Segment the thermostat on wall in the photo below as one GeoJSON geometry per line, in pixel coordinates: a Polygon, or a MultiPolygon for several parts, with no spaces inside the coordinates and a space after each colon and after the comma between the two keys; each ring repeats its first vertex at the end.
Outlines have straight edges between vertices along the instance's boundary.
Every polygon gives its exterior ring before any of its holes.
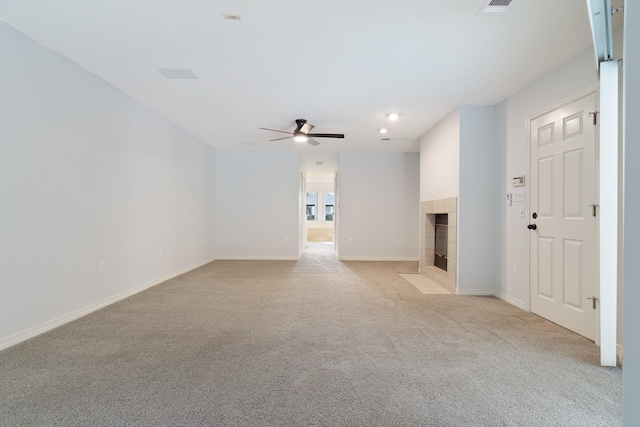
{"type": "Polygon", "coordinates": [[[516,177],[514,177],[512,181],[512,185],[513,187],[517,187],[524,186],[525,184],[525,177],[523,174],[522,176],[516,177]]]}

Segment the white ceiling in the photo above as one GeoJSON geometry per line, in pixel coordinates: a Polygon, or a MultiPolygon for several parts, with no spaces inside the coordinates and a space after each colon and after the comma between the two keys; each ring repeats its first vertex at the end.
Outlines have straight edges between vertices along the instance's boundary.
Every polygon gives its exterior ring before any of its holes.
{"type": "Polygon", "coordinates": [[[477,16],[485,0],[324,0],[320,1],[298,0],[181,0],[0,0],[0,18],[141,102],[210,145],[220,149],[299,149],[310,166],[321,160],[331,167],[338,151],[418,151],[417,139],[440,119],[460,104],[495,104],[590,45],[591,39],[585,0],[515,0],[503,16],[477,16]],[[259,127],[293,130],[296,118],[304,118],[316,126],[314,132],[347,134],[345,139],[319,139],[321,146],[313,147],[290,140],[267,142],[282,135],[263,131],[259,127]],[[198,80],[169,80],[157,68],[182,68],[194,70],[198,80]],[[394,111],[402,113],[398,121],[390,124],[384,114],[394,111]],[[377,129],[388,126],[390,141],[383,142],[377,129]],[[241,20],[225,20],[223,14],[241,14],[241,20]]]}

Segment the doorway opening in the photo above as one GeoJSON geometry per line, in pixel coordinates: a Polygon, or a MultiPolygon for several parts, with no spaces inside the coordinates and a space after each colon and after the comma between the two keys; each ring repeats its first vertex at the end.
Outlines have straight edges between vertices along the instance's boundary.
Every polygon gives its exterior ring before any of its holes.
{"type": "Polygon", "coordinates": [[[306,238],[305,245],[309,243],[325,243],[335,245],[336,204],[335,173],[306,173],[305,177],[304,212],[305,232],[306,238]]]}

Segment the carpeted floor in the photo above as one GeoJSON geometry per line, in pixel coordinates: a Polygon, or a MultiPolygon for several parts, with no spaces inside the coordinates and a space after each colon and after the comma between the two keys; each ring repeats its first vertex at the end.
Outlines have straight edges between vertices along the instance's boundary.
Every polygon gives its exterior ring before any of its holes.
{"type": "Polygon", "coordinates": [[[326,245],[315,244],[297,261],[216,261],[0,353],[0,426],[65,425],[136,425],[295,426],[299,425],[400,426],[622,426],[622,370],[598,367],[598,348],[588,340],[495,298],[423,294],[399,275],[417,273],[417,262],[339,262],[326,245]]]}

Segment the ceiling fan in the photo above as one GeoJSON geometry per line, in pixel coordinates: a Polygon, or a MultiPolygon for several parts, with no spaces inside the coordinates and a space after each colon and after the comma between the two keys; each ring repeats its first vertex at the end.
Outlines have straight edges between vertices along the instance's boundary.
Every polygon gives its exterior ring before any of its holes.
{"type": "Polygon", "coordinates": [[[310,124],[304,119],[297,119],[295,121],[297,125],[296,129],[292,132],[260,127],[259,129],[289,134],[290,136],[273,139],[269,141],[274,141],[281,140],[292,137],[297,142],[306,142],[314,147],[320,143],[311,138],[344,138],[344,134],[324,133],[309,133],[315,126],[310,124]]]}

